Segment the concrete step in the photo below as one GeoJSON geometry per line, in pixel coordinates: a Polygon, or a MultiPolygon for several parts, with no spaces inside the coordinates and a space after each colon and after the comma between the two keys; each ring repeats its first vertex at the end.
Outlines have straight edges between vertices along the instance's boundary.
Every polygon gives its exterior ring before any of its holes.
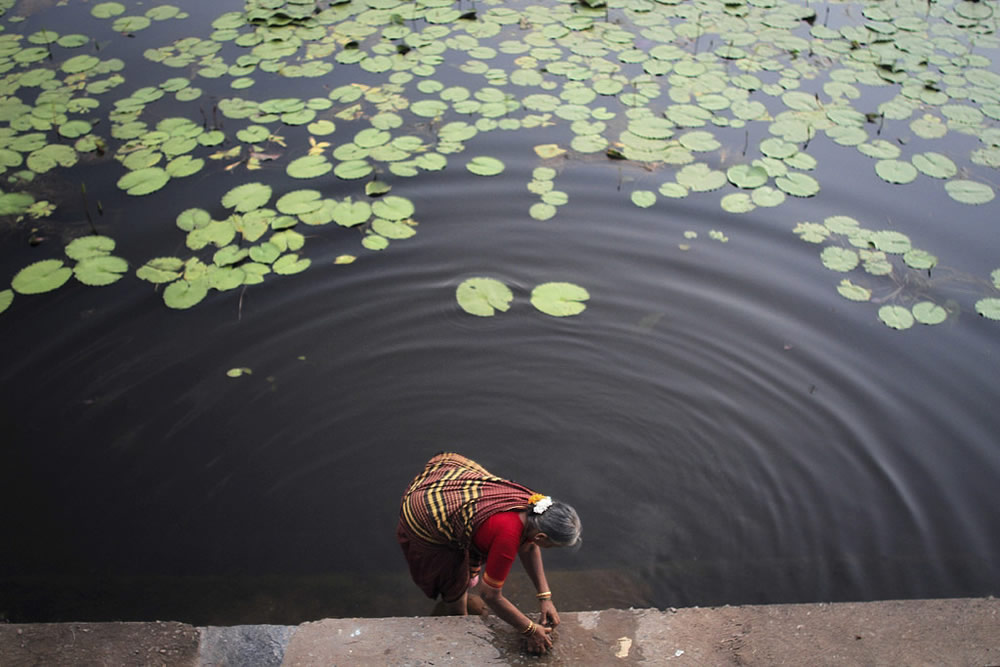
{"type": "Polygon", "coordinates": [[[553,651],[540,659],[523,653],[519,635],[494,616],[325,619],[296,626],[254,625],[197,627],[175,622],[19,624],[0,625],[0,666],[123,665],[216,666],[339,665],[798,665],[963,665],[983,667],[1000,666],[1000,599],[987,598],[692,608],[670,610],[636,609],[562,613],[553,651]]]}

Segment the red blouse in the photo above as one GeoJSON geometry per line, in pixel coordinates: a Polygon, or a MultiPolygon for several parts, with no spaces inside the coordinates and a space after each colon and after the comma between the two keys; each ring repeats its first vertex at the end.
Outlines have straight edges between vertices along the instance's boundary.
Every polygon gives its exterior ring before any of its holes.
{"type": "Polygon", "coordinates": [[[473,537],[474,544],[480,552],[487,555],[482,580],[493,588],[501,588],[510,571],[520,546],[524,525],[516,511],[508,511],[495,514],[482,524],[473,537]]]}

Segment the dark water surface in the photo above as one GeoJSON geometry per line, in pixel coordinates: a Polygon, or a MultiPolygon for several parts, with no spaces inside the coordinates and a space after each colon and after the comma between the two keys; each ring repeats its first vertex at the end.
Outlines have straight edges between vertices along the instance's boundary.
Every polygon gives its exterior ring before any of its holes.
{"type": "MultiPolygon", "coordinates": [[[[456,165],[415,179],[394,179],[392,192],[415,202],[420,233],[379,253],[362,250],[356,230],[309,229],[311,269],[238,292],[215,293],[190,311],[168,310],[149,284],[132,278],[98,289],[71,282],[54,293],[18,300],[0,319],[0,502],[4,545],[0,559],[0,618],[13,621],[173,619],[200,623],[295,622],[325,616],[424,614],[432,607],[409,581],[393,535],[399,494],[431,453],[458,450],[490,469],[574,504],[584,521],[585,545],[575,553],[545,554],[560,609],[979,596],[1000,593],[1000,517],[995,506],[1000,467],[998,392],[1000,327],[971,310],[984,286],[961,276],[986,276],[997,267],[996,206],[965,207],[922,181],[897,187],[857,175],[871,160],[820,137],[813,144],[821,193],[737,216],[719,209],[718,196],[694,195],[640,210],[628,201],[632,188],[656,189],[668,172],[582,156],[565,160],[555,183],[570,196],[555,218],[542,223],[527,216],[534,144],[567,141],[566,129],[482,133],[467,151],[504,159],[504,176],[485,180],[456,165]],[[847,302],[833,289],[843,276],[823,268],[816,247],[791,234],[796,222],[850,214],[871,227],[900,229],[941,258],[924,292],[956,307],[946,323],[897,332],[878,322],[874,305],[847,302]],[[459,281],[478,275],[497,277],[515,290],[511,311],[491,319],[462,313],[453,296],[459,281]],[[532,287],[552,279],[585,285],[592,297],[582,315],[563,319],[545,317],[527,303],[532,287]],[[359,255],[349,267],[332,264],[344,252],[359,255]],[[226,377],[233,367],[250,367],[252,376],[226,377]],[[709,230],[721,230],[729,242],[711,240],[709,230]]],[[[174,217],[194,202],[214,202],[235,183],[208,170],[146,197],[114,201],[117,164],[77,166],[105,197],[102,232],[112,232],[133,269],[152,256],[180,251],[174,217]]],[[[25,244],[27,220],[3,229],[4,276],[43,256],[25,244]]],[[[78,235],[80,211],[56,214],[46,233],[78,235]]],[[[331,176],[304,184],[340,198],[357,190],[331,176]]],[[[520,571],[509,584],[516,602],[533,599],[520,571]]],[[[141,35],[122,46],[138,58],[155,37],[141,35]]],[[[284,183],[282,168],[252,178],[284,183]]],[[[39,15],[15,29],[27,34],[39,15]]]]}

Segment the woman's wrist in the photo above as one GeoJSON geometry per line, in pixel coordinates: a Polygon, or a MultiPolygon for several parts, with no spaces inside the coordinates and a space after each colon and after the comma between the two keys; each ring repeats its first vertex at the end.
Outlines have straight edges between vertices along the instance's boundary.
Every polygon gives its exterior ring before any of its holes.
{"type": "Polygon", "coordinates": [[[546,591],[540,592],[536,594],[536,598],[537,598],[539,602],[551,601],[552,595],[551,591],[547,590],[546,591]]]}

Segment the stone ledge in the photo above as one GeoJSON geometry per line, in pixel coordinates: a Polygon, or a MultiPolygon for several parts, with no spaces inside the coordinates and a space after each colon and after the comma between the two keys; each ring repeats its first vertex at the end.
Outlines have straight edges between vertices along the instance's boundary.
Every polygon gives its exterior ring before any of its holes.
{"type": "Polygon", "coordinates": [[[77,623],[0,625],[0,663],[5,667],[36,665],[161,665],[203,667],[229,665],[277,666],[340,665],[681,665],[965,665],[983,667],[1000,665],[1000,600],[989,598],[694,608],[663,611],[640,609],[563,613],[553,653],[539,659],[522,654],[518,635],[495,617],[432,617],[328,619],[293,626],[259,625],[197,627],[180,623],[77,623]]]}

